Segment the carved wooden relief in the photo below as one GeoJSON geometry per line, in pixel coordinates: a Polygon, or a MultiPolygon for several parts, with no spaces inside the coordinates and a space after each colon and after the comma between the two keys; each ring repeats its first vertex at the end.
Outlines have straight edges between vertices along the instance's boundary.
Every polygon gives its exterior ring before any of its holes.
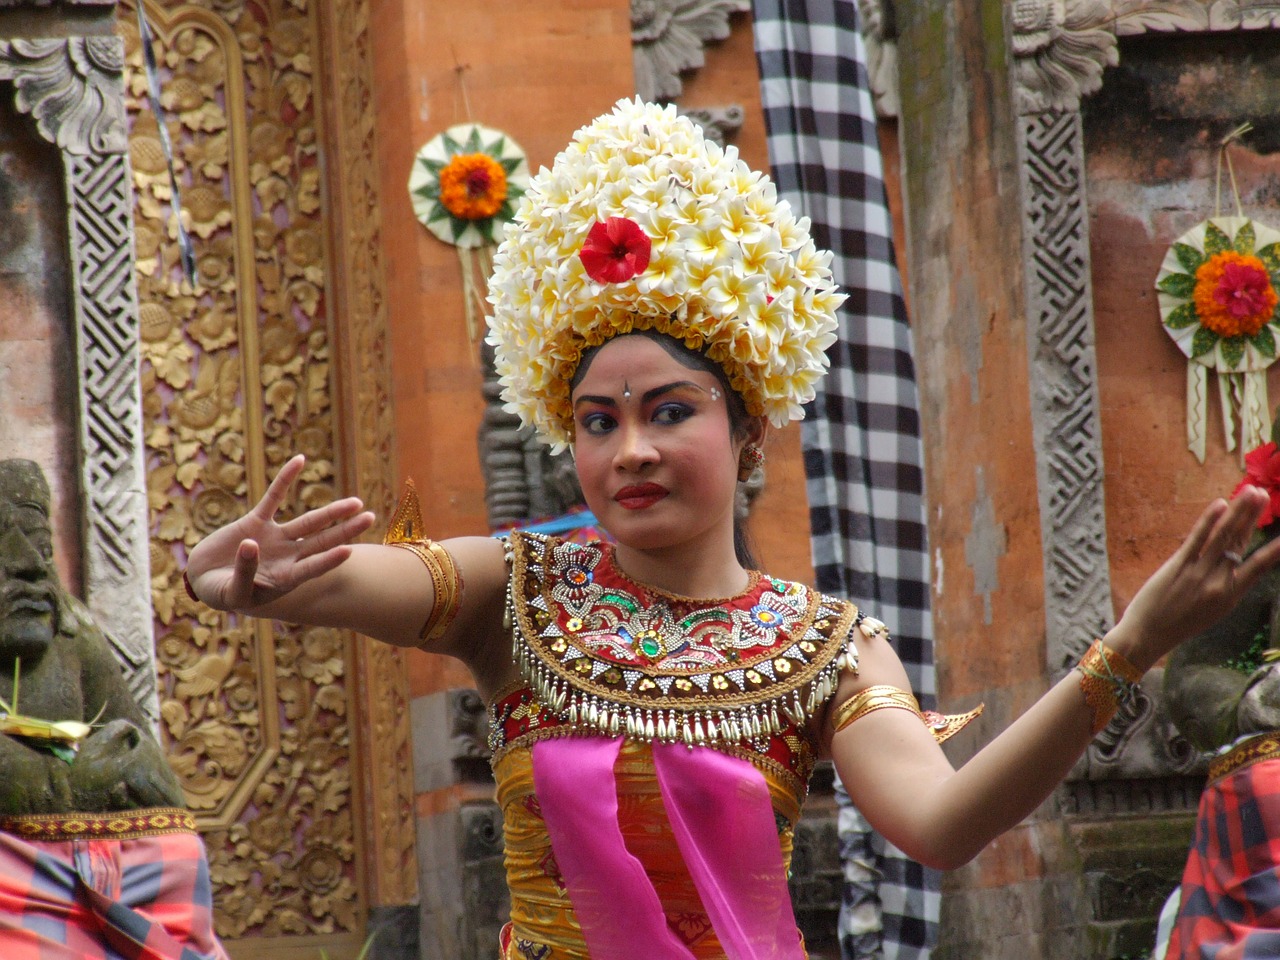
{"type": "MultiPolygon", "coordinates": [[[[205,534],[243,511],[261,495],[265,480],[296,450],[309,458],[291,512],[328,501],[338,494],[330,274],[319,152],[321,136],[314,65],[322,60],[318,12],[284,0],[211,0],[206,4],[147,4],[162,72],[164,101],[186,217],[197,248],[200,286],[193,290],[182,281],[170,228],[168,176],[154,115],[148,110],[134,12],[122,9],[118,24],[128,50],[129,147],[136,191],[143,404],[161,714],[173,764],[200,819],[209,850],[218,933],[227,938],[358,934],[363,924],[360,836],[353,805],[354,723],[387,724],[366,716],[355,695],[353,668],[369,666],[347,634],[226,616],[190,601],[179,577],[187,550],[205,534]]],[[[365,324],[376,312],[375,295],[358,284],[341,295],[365,306],[365,324]]],[[[357,480],[385,500],[387,483],[365,472],[357,480]]],[[[385,416],[376,399],[364,411],[379,429],[385,416]]]]}

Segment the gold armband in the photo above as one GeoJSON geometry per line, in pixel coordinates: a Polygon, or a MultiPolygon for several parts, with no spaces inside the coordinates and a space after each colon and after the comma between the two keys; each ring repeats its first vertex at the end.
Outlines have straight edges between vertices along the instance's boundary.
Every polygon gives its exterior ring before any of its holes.
{"type": "Polygon", "coordinates": [[[419,635],[424,643],[431,642],[443,635],[456,615],[460,606],[463,589],[463,580],[451,556],[443,546],[420,535],[422,524],[420,503],[412,480],[407,478],[404,491],[382,543],[411,551],[421,560],[431,576],[434,593],[433,607],[419,635]]]}
{"type": "Polygon", "coordinates": [[[1143,673],[1122,655],[1106,646],[1101,639],[1096,639],[1075,668],[1080,674],[1080,687],[1091,714],[1091,731],[1095,736],[1109,724],[1121,704],[1131,702],[1136,696],[1143,673]]]}
{"type": "Polygon", "coordinates": [[[837,710],[834,720],[836,733],[862,717],[877,710],[887,708],[908,710],[918,716],[934,736],[937,742],[941,743],[957,733],[983,712],[984,705],[980,704],[974,709],[962,714],[947,715],[934,711],[922,711],[915,697],[908,691],[888,685],[875,685],[861,691],[843,703],[837,710]]]}

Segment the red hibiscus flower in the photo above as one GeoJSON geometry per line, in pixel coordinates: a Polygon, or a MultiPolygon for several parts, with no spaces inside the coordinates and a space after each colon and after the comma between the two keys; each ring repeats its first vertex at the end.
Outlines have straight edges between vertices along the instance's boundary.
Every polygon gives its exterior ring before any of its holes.
{"type": "Polygon", "coordinates": [[[588,275],[598,283],[623,283],[643,272],[648,267],[651,251],[651,241],[638,224],[626,218],[612,217],[607,220],[593,225],[579,254],[588,275]]]}
{"type": "Polygon", "coordinates": [[[1246,476],[1233,493],[1233,497],[1249,486],[1259,487],[1269,495],[1269,501],[1258,521],[1258,528],[1265,528],[1280,516],[1280,455],[1275,442],[1268,442],[1245,455],[1246,476]]]}

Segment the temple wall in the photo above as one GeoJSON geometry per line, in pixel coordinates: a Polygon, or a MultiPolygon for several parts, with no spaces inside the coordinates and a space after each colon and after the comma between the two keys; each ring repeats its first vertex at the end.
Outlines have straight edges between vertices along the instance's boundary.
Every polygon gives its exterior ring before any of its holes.
{"type": "MultiPolygon", "coordinates": [[[[1280,47],[1264,20],[1214,20],[1197,6],[1173,13],[1132,4],[1009,5],[998,3],[897,2],[902,109],[900,124],[908,270],[920,378],[933,558],[940,700],[950,710],[984,699],[988,712],[949,752],[959,762],[1017,716],[1079,655],[1075,648],[1110,625],[1212,497],[1229,495],[1241,476],[1238,454],[1228,450],[1212,376],[1206,463],[1186,450],[1186,360],[1161,327],[1153,284],[1168,244],[1214,211],[1216,142],[1245,119],[1258,127],[1230,150],[1246,216],[1276,222],[1275,79],[1280,47]]],[[[1138,716],[1102,735],[1070,779],[1028,820],[945,880],[941,957],[1117,957],[1149,951],[1156,910],[1181,874],[1203,767],[1161,713],[1158,669],[1146,683],[1138,716]]],[[[1236,213],[1224,169],[1221,213],[1236,213]]],[[[1272,410],[1278,386],[1274,367],[1269,376],[1272,410]]]]}

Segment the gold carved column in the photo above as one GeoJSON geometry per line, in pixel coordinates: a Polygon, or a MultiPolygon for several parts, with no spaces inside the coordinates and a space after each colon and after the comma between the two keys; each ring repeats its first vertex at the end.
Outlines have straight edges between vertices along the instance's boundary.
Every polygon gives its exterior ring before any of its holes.
{"type": "Polygon", "coordinates": [[[263,956],[354,956],[381,908],[409,908],[417,900],[407,688],[399,652],[341,632],[229,617],[189,601],[179,579],[187,550],[206,533],[248,508],[290,454],[303,451],[309,462],[290,509],[295,512],[353,492],[386,516],[394,478],[369,54],[368,0],[207,0],[189,3],[145,3],[160,66],[163,98],[187,223],[196,246],[200,285],[192,289],[181,280],[161,138],[147,101],[135,10],[122,4],[118,23],[128,51],[127,93],[135,190],[145,444],[151,529],[151,566],[163,734],[209,848],[218,931],[238,960],[263,956]]]}

